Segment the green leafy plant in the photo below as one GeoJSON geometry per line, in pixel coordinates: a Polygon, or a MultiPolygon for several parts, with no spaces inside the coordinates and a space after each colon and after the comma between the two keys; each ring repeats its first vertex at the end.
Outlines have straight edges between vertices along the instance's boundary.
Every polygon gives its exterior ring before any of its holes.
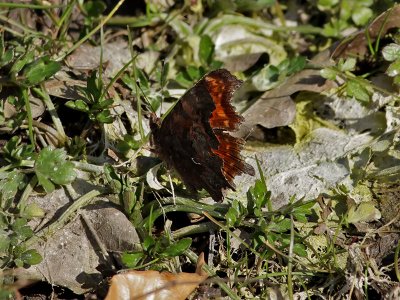
{"type": "Polygon", "coordinates": [[[240,201],[234,200],[231,206],[228,210],[226,214],[226,219],[228,227],[229,226],[233,226],[240,225],[243,220],[247,215],[247,211],[246,209],[240,201]]]}
{"type": "MultiPolygon", "coordinates": [[[[255,231],[253,235],[253,241],[255,249],[260,249],[264,248],[267,241],[281,251],[287,251],[291,239],[290,230],[292,222],[291,218],[300,222],[307,222],[307,218],[312,212],[312,208],[316,202],[312,201],[304,203],[300,201],[295,202],[293,197],[289,205],[278,210],[269,218],[265,211],[272,209],[269,205],[271,193],[267,189],[265,182],[261,179],[255,181],[254,186],[250,188],[247,194],[248,196],[248,211],[252,213],[257,218],[257,222],[255,224],[255,231]]],[[[294,242],[294,252],[300,256],[305,256],[306,254],[305,250],[307,246],[303,244],[304,237],[296,234],[294,242]]],[[[275,253],[270,249],[267,249],[264,255],[270,256],[275,253]]]]}
{"type": "Polygon", "coordinates": [[[65,105],[73,109],[87,113],[90,120],[95,122],[104,123],[113,123],[113,118],[110,109],[114,103],[113,99],[108,98],[104,98],[105,92],[103,82],[101,77],[97,76],[97,71],[95,71],[87,78],[87,84],[86,88],[82,88],[80,89],[85,98],[77,100],[73,101],[73,100],[68,101],[65,105]]]}
{"type": "Polygon", "coordinates": [[[200,66],[190,65],[186,67],[177,75],[175,80],[182,86],[186,88],[190,87],[194,81],[199,80],[202,76],[206,74],[207,70],[217,69],[222,66],[222,62],[216,61],[213,55],[215,46],[211,38],[207,35],[201,35],[199,43],[198,57],[199,57],[200,66]]]}
{"type": "Polygon", "coordinates": [[[385,60],[390,62],[390,64],[386,71],[387,76],[393,77],[393,79],[395,84],[400,85],[400,45],[397,43],[391,43],[383,48],[382,51],[382,55],[385,60]]]}
{"type": "Polygon", "coordinates": [[[49,55],[42,55],[41,57],[35,58],[35,51],[31,45],[35,38],[31,38],[22,45],[8,44],[4,43],[3,34],[0,38],[0,64],[3,68],[3,72],[6,71],[8,76],[9,83],[22,87],[28,87],[36,85],[44,81],[52,76],[61,69],[61,64],[51,59],[49,55]]]}
{"type": "Polygon", "coordinates": [[[84,25],[85,25],[84,29],[81,34],[83,36],[87,34],[93,29],[94,25],[98,22],[106,8],[106,4],[102,1],[98,0],[89,0],[91,1],[86,1],[82,3],[81,7],[81,11],[82,11],[85,18],[84,19],[84,25]]]}
{"type": "Polygon", "coordinates": [[[345,82],[343,85],[341,90],[345,92],[348,97],[353,97],[357,100],[363,103],[367,103],[369,102],[373,92],[373,87],[369,81],[359,76],[354,75],[353,71],[355,70],[356,65],[356,61],[353,57],[345,60],[340,59],[337,65],[331,67],[325,68],[321,70],[321,74],[324,78],[332,80],[337,80],[339,78],[345,82]]]}
{"type": "Polygon", "coordinates": [[[4,33],[3,31],[0,35],[0,67],[3,67],[9,64],[10,64],[14,57],[14,49],[12,48],[6,49],[6,47],[4,41],[4,33]]]}
{"type": "Polygon", "coordinates": [[[26,249],[23,243],[25,241],[33,236],[33,232],[31,228],[27,224],[27,220],[23,218],[18,218],[13,222],[6,227],[3,223],[2,230],[4,234],[3,237],[0,241],[0,260],[2,267],[9,266],[9,268],[13,264],[18,267],[28,266],[37,264],[42,261],[42,257],[36,250],[32,249],[26,249]]]}
{"type": "Polygon", "coordinates": [[[27,182],[25,174],[24,174],[17,169],[8,172],[4,171],[0,172],[0,192],[1,208],[5,211],[11,209],[13,204],[13,200],[19,190],[22,190],[25,186],[27,182]]]}
{"type": "Polygon", "coordinates": [[[13,170],[9,172],[4,171],[0,173],[0,261],[0,268],[4,268],[16,266],[20,267],[38,264],[42,259],[35,249],[27,249],[24,242],[33,236],[33,232],[29,225],[27,225],[27,220],[36,217],[43,216],[43,211],[33,203],[24,207],[20,207],[13,201],[19,191],[26,187],[27,183],[26,176],[18,170],[13,170]]]}
{"type": "Polygon", "coordinates": [[[12,165],[16,165],[21,164],[23,160],[34,159],[36,155],[33,146],[31,145],[22,144],[21,137],[17,136],[13,136],[6,144],[3,149],[4,153],[4,157],[8,162],[14,164],[12,165]]]}
{"type": "Polygon", "coordinates": [[[122,261],[127,267],[132,268],[137,267],[140,262],[144,262],[148,260],[155,262],[165,259],[170,259],[174,257],[182,255],[190,246],[192,242],[192,238],[183,238],[176,242],[170,241],[164,238],[155,238],[151,236],[147,236],[142,244],[143,248],[143,251],[139,252],[124,253],[122,257],[122,261]]]}
{"type": "Polygon", "coordinates": [[[31,63],[27,64],[22,70],[22,73],[18,81],[21,85],[22,84],[26,86],[31,86],[36,85],[44,81],[52,76],[61,69],[61,65],[57,62],[50,59],[50,57],[46,55],[37,59],[31,63]]]}
{"type": "Polygon", "coordinates": [[[70,183],[75,179],[76,175],[74,170],[74,166],[72,162],[66,161],[66,154],[65,150],[61,149],[54,149],[54,150],[48,147],[41,150],[35,162],[34,168],[39,182],[48,193],[54,190],[55,186],[54,184],[64,185],[70,183]]]}
{"type": "MultiPolygon", "coordinates": [[[[13,132],[19,128],[26,119],[29,127],[31,141],[33,145],[33,139],[31,113],[31,109],[29,99],[30,89],[47,80],[60,70],[61,64],[52,59],[49,54],[42,53],[39,55],[35,52],[34,43],[41,43],[40,38],[31,36],[22,41],[4,42],[4,33],[0,33],[0,63],[1,69],[0,74],[2,77],[2,85],[6,86],[17,87],[7,94],[6,103],[14,108],[15,112],[11,117],[4,116],[3,109],[0,119],[0,124],[7,126],[8,132],[13,132]]],[[[3,103],[1,105],[3,108],[7,104],[3,103]]]]}
{"type": "Polygon", "coordinates": [[[329,22],[324,25],[324,31],[325,35],[330,36],[341,37],[344,29],[348,28],[353,24],[357,26],[363,26],[367,24],[367,23],[373,15],[372,7],[375,1],[371,0],[364,0],[360,1],[356,0],[347,1],[329,0],[317,0],[318,8],[328,14],[329,18],[329,22]]]}
{"type": "Polygon", "coordinates": [[[27,223],[28,220],[37,217],[42,217],[44,213],[36,204],[30,204],[25,206],[21,206],[14,201],[18,192],[27,186],[26,176],[17,169],[8,172],[4,171],[0,172],[0,268],[21,267],[26,267],[40,263],[42,259],[41,255],[34,249],[27,248],[24,242],[33,237],[33,231],[27,223]]]}
{"type": "Polygon", "coordinates": [[[137,67],[134,67],[132,74],[124,74],[121,78],[123,82],[134,94],[140,91],[140,95],[144,98],[145,102],[149,107],[150,111],[157,111],[159,108],[164,98],[169,97],[169,93],[164,87],[166,84],[169,65],[170,64],[166,63],[159,68],[155,68],[154,72],[151,74],[146,74],[144,71],[137,67]],[[151,75],[156,77],[155,83],[154,81],[153,84],[149,77],[151,75]]]}

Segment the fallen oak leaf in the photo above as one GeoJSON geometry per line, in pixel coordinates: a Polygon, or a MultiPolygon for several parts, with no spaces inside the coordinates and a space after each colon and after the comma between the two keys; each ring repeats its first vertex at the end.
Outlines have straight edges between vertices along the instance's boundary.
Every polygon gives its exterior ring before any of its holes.
{"type": "Polygon", "coordinates": [[[196,272],[194,273],[188,273],[184,272],[176,274],[168,272],[160,272],[151,270],[145,271],[129,271],[125,273],[116,275],[112,277],[110,287],[105,300],[123,300],[127,299],[146,300],[154,299],[163,300],[184,300],[197,288],[199,284],[209,277],[201,268],[205,264],[203,252],[198,257],[196,272]]]}

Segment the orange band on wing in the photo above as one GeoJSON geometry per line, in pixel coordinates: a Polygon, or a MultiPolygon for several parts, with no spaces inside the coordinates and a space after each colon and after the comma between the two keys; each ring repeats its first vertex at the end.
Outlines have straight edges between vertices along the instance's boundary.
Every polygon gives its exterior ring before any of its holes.
{"type": "Polygon", "coordinates": [[[231,136],[228,134],[219,131],[215,133],[219,143],[218,149],[211,149],[213,153],[219,156],[223,161],[222,172],[230,185],[234,188],[233,180],[235,176],[245,173],[250,175],[254,175],[254,168],[245,162],[240,154],[244,144],[243,140],[231,136]]]}
{"type": "Polygon", "coordinates": [[[212,113],[209,120],[210,124],[213,129],[217,128],[231,131],[237,129],[238,125],[243,121],[242,117],[236,113],[234,108],[229,102],[231,98],[233,93],[237,88],[241,81],[234,79],[236,80],[228,83],[228,84],[221,78],[206,76],[205,79],[207,84],[207,88],[212,98],[216,108],[212,113]]]}

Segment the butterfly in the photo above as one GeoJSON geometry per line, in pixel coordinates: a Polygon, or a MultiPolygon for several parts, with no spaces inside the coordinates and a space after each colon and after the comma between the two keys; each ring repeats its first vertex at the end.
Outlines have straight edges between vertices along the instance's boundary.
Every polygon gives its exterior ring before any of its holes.
{"type": "Polygon", "coordinates": [[[215,201],[223,201],[223,191],[229,188],[235,190],[234,178],[241,174],[255,175],[255,170],[250,164],[246,163],[241,155],[241,151],[244,145],[244,140],[233,136],[228,133],[237,130],[239,125],[244,121],[243,117],[237,113],[230,102],[235,91],[241,86],[242,82],[225,69],[218,69],[208,73],[186,92],[163,120],[152,114],[150,118],[151,144],[156,155],[177,172],[188,189],[194,193],[204,188],[215,201]]]}

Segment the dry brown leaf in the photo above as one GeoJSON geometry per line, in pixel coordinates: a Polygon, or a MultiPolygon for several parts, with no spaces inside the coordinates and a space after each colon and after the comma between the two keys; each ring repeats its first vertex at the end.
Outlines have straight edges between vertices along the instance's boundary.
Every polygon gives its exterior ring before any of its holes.
{"type": "Polygon", "coordinates": [[[69,68],[79,72],[88,71],[99,68],[99,64],[101,60],[101,55],[103,55],[104,73],[106,76],[110,78],[117,74],[131,58],[127,42],[122,40],[118,40],[111,43],[107,43],[101,46],[94,47],[88,43],[82,45],[70,55],[66,59],[66,63],[69,68]]]}
{"type": "Polygon", "coordinates": [[[319,70],[306,69],[297,73],[290,77],[278,87],[266,92],[247,110],[243,114],[245,120],[238,132],[238,136],[247,136],[257,124],[267,128],[272,128],[282,126],[286,126],[292,123],[296,114],[296,107],[291,95],[297,92],[302,91],[322,92],[328,90],[334,86],[334,83],[321,77],[319,70]]]}
{"type": "Polygon", "coordinates": [[[147,271],[131,271],[113,276],[107,296],[105,300],[127,300],[125,299],[146,300],[154,299],[161,300],[184,300],[197,288],[199,284],[205,280],[209,276],[202,270],[202,266],[205,264],[203,252],[199,257],[197,263],[196,273],[186,273],[184,272],[176,274],[168,272],[161,272],[149,270],[147,271]]]}

